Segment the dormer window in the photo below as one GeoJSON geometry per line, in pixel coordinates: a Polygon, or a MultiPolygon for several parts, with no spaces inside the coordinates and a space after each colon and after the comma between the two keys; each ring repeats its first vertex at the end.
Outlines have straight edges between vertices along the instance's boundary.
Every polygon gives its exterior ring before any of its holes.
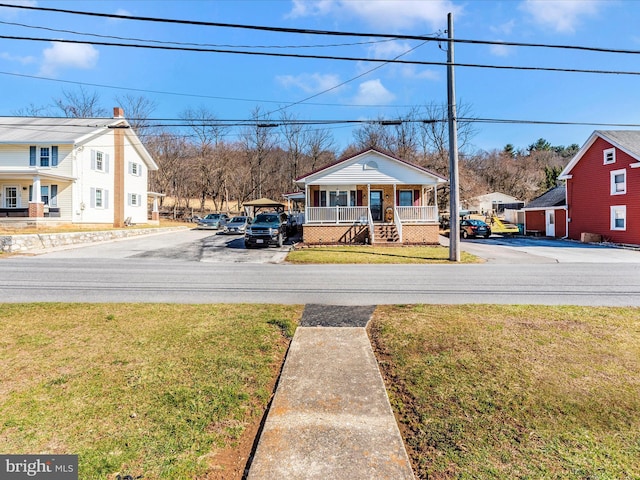
{"type": "Polygon", "coordinates": [[[603,151],[603,161],[604,165],[612,164],[616,162],[615,155],[615,148],[611,148],[603,151]]]}

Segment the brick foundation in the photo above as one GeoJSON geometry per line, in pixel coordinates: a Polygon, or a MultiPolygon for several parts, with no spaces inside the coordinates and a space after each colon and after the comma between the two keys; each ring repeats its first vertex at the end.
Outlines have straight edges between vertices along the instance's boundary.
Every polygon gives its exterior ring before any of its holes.
{"type": "Polygon", "coordinates": [[[44,218],[44,203],[39,202],[41,203],[30,202],[29,205],[28,217],[31,218],[44,218]]]}
{"type": "MultiPolygon", "coordinates": [[[[369,238],[368,225],[313,225],[305,224],[303,227],[303,242],[307,244],[363,244],[368,243],[369,238]]],[[[403,244],[439,244],[439,224],[403,224],[403,244]]]]}
{"type": "Polygon", "coordinates": [[[403,224],[402,228],[403,236],[403,243],[408,244],[439,244],[439,224],[403,224]]]}

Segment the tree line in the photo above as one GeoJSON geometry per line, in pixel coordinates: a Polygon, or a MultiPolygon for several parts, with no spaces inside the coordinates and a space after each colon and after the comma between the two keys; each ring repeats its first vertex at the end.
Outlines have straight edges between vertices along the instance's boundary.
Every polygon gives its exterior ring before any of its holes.
{"type": "MultiPolygon", "coordinates": [[[[280,200],[282,194],[295,191],[294,179],[343,158],[369,148],[376,148],[431,170],[448,178],[449,162],[447,114],[447,106],[434,104],[416,107],[392,123],[380,119],[365,123],[354,129],[352,141],[344,148],[338,148],[330,128],[299,123],[293,115],[283,112],[273,119],[258,106],[252,111],[249,122],[238,130],[219,122],[214,112],[205,107],[187,108],[179,115],[187,127],[152,127],[149,120],[158,105],[144,97],[125,95],[114,99],[116,104],[123,108],[130,124],[158,165],[160,170],[150,173],[150,189],[173,199],[174,212],[197,211],[204,212],[209,201],[219,211],[240,211],[243,202],[263,197],[280,200]]],[[[557,176],[580,147],[576,144],[568,146],[553,146],[542,137],[527,147],[518,149],[510,143],[501,149],[472,151],[472,141],[477,132],[472,122],[459,122],[458,127],[460,197],[462,201],[487,193],[498,191],[527,202],[557,184],[557,176]]],[[[59,115],[82,118],[110,116],[108,110],[103,107],[99,95],[81,89],[74,91],[66,91],[49,106],[41,107],[30,106],[15,113],[19,115],[59,115]]],[[[441,209],[448,210],[448,184],[438,194],[441,209]]],[[[470,118],[469,106],[458,106],[459,117],[470,118]]]]}

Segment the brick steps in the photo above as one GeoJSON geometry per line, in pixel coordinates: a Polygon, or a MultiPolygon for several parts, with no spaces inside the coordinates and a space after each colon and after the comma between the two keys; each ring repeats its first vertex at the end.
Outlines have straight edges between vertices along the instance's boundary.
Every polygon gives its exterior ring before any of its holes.
{"type": "Polygon", "coordinates": [[[374,244],[400,243],[399,235],[395,224],[374,224],[374,244]]]}

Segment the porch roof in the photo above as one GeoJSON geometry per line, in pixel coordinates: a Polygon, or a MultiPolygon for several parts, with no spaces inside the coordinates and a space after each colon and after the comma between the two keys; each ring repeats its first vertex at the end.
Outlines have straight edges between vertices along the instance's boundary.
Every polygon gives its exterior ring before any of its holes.
{"type": "Polygon", "coordinates": [[[440,175],[425,168],[374,149],[370,149],[360,153],[324,167],[309,174],[296,179],[296,184],[303,187],[307,185],[338,185],[361,184],[410,184],[435,185],[448,182],[445,178],[440,175]]]}
{"type": "Polygon", "coordinates": [[[32,167],[12,168],[4,168],[0,167],[0,179],[28,180],[30,181],[37,176],[43,179],[47,179],[67,181],[71,182],[76,180],[77,177],[59,174],[54,172],[49,169],[41,169],[32,167]]]}

